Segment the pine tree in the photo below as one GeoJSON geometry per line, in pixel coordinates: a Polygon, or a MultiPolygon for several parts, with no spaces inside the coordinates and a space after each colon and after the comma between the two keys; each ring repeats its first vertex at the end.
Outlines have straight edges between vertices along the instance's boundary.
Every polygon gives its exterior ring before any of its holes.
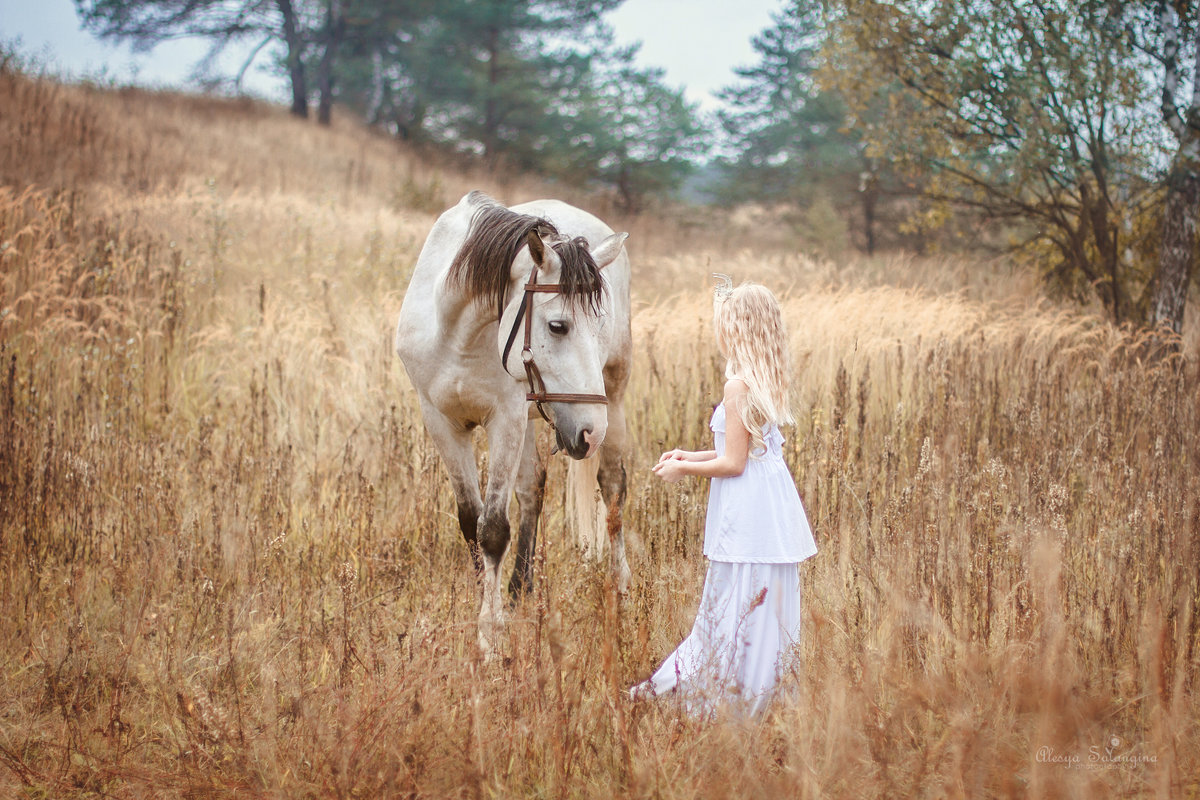
{"type": "Polygon", "coordinates": [[[846,214],[857,211],[861,224],[863,248],[874,252],[881,193],[895,182],[876,159],[871,159],[857,130],[848,126],[846,106],[838,94],[822,87],[818,79],[826,37],[820,7],[814,0],[793,0],[771,18],[773,23],[752,40],[758,63],[737,69],[738,82],[722,90],[718,95],[726,107],[718,114],[731,152],[723,161],[717,195],[722,202],[766,201],[806,207],[829,203],[846,214]]]}
{"type": "Polygon", "coordinates": [[[636,47],[612,51],[597,67],[585,113],[580,118],[580,139],[586,144],[575,153],[575,162],[585,160],[590,179],[615,190],[618,208],[631,213],[642,211],[648,197],[666,195],[679,186],[709,149],[710,130],[703,122],[697,105],[686,100],[682,90],[665,85],[663,69],[638,67],[634,62],[636,47]]]}
{"type": "Polygon", "coordinates": [[[638,68],[634,63],[635,48],[616,48],[602,16],[620,1],[531,3],[526,0],[443,0],[419,14],[393,14],[373,30],[386,33],[367,40],[348,33],[346,41],[360,43],[357,50],[340,60],[342,93],[372,121],[390,127],[403,138],[435,141],[495,163],[563,178],[577,184],[612,188],[619,206],[632,212],[641,208],[649,196],[678,186],[707,143],[697,109],[685,102],[682,92],[664,85],[661,70],[638,68]]]}

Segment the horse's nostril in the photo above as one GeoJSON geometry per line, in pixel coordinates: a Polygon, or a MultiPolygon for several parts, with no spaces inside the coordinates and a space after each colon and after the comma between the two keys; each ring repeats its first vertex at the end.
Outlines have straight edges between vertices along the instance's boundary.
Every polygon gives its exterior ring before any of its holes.
{"type": "Polygon", "coordinates": [[[602,433],[596,436],[593,432],[593,427],[589,425],[584,428],[580,435],[580,448],[585,457],[592,455],[600,444],[604,437],[602,433]]]}

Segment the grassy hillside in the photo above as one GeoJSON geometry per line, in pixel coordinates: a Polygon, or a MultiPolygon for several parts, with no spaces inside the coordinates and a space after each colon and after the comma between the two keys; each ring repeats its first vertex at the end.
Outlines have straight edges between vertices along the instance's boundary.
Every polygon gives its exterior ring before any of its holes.
{"type": "Polygon", "coordinates": [[[1144,342],[1088,313],[1042,300],[1029,278],[1005,265],[949,259],[812,260],[764,215],[679,212],[616,220],[601,200],[522,178],[469,173],[342,121],[325,131],[268,106],[174,95],[61,86],[0,71],[0,629],[0,796],[509,797],[1198,796],[1199,790],[1200,379],[1194,321],[1180,358],[1143,362],[1144,342]],[[410,270],[435,214],[474,187],[513,203],[545,194],[576,200],[633,233],[636,362],[629,403],[633,444],[627,517],[634,588],[618,602],[601,569],[580,560],[561,518],[564,464],[552,458],[535,590],[512,614],[504,664],[482,664],[475,650],[476,595],[447,482],[389,341],[410,270]],[[822,551],[805,565],[804,649],[787,678],[792,696],[761,723],[695,723],[660,705],[628,706],[621,689],[645,677],[688,631],[700,593],[704,486],[663,485],[648,470],[661,448],[701,445],[722,377],[708,331],[710,271],[764,280],[783,294],[795,361],[798,416],[786,449],[822,551]]]}

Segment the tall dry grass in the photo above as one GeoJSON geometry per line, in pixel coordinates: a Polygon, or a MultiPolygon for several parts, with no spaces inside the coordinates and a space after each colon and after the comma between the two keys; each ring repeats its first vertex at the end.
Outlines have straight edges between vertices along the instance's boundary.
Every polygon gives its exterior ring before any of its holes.
{"type": "Polygon", "coordinates": [[[512,201],[555,190],[522,179],[458,174],[341,122],[330,132],[293,121],[277,109],[175,96],[64,87],[0,74],[0,105],[44,134],[9,139],[0,204],[0,523],[0,794],[18,796],[551,797],[1194,796],[1199,792],[1197,564],[1200,560],[1200,405],[1193,327],[1181,358],[1143,364],[1138,336],[1039,300],[1021,276],[960,261],[893,258],[837,264],[756,248],[752,231],[713,216],[706,230],[634,220],[637,361],[628,404],[633,444],[627,514],[634,588],[618,602],[599,567],[581,562],[562,520],[563,462],[553,459],[533,594],[513,610],[503,664],[482,664],[475,650],[476,593],[444,476],[390,345],[391,329],[415,254],[436,210],[476,184],[512,201]],[[702,578],[703,485],[656,483],[647,469],[665,446],[703,444],[722,374],[709,334],[706,274],[716,268],[778,287],[792,333],[799,417],[786,449],[822,551],[804,566],[805,624],[801,657],[785,678],[791,694],[764,721],[699,723],[660,705],[628,706],[620,690],[647,675],[689,629],[702,578]]]}

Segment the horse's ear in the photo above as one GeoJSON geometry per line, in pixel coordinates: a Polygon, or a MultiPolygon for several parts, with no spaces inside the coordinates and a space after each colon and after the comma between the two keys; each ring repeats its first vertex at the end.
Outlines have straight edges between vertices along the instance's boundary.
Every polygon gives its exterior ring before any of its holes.
{"type": "Polygon", "coordinates": [[[619,255],[628,236],[628,233],[622,232],[613,234],[607,237],[590,253],[598,267],[602,269],[612,263],[619,255]]]}
{"type": "Polygon", "coordinates": [[[530,254],[536,264],[540,266],[544,263],[546,249],[542,239],[536,227],[527,234],[527,242],[530,254]]]}

